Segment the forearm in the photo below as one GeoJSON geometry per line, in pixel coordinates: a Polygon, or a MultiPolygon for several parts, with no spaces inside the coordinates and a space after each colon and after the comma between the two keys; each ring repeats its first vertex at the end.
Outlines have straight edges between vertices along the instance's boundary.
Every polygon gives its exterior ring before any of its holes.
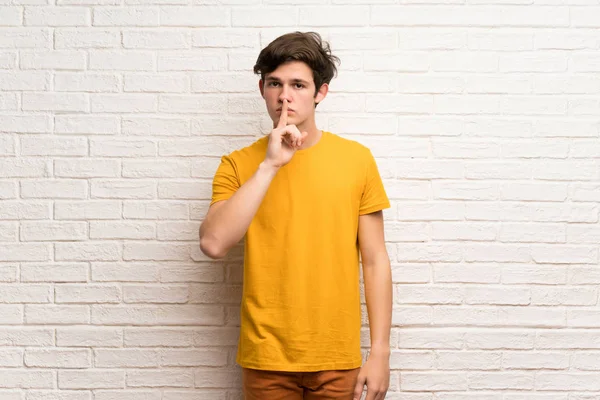
{"type": "Polygon", "coordinates": [[[371,346],[371,352],[377,352],[385,355],[390,353],[390,335],[392,311],[392,300],[393,302],[391,270],[388,256],[379,258],[378,262],[372,265],[363,265],[363,273],[365,289],[365,295],[370,328],[371,346]]]}
{"type": "Polygon", "coordinates": [[[278,169],[263,162],[259,166],[255,173],[220,207],[203,221],[200,228],[200,237],[201,247],[205,253],[210,253],[204,249],[209,249],[216,259],[223,257],[232,247],[236,245],[245,234],[261,203],[278,169]]]}

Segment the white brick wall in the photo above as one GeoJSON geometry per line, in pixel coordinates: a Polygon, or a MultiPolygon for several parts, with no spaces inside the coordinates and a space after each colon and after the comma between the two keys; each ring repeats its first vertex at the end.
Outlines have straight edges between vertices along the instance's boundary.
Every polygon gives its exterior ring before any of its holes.
{"type": "MultiPolygon", "coordinates": [[[[369,145],[376,157],[393,207],[385,211],[387,244],[393,268],[394,302],[389,400],[594,400],[600,398],[600,252],[600,4],[597,0],[549,1],[380,1],[342,0],[293,2],[284,0],[0,0],[0,400],[239,400],[241,375],[234,362],[238,333],[242,248],[237,246],[223,263],[210,260],[199,251],[196,231],[208,207],[212,178],[220,156],[252,142],[270,127],[251,69],[260,49],[277,36],[293,30],[318,30],[342,59],[340,73],[317,113],[318,126],[369,145]]],[[[364,314],[363,345],[368,346],[368,328],[364,314]]]]}

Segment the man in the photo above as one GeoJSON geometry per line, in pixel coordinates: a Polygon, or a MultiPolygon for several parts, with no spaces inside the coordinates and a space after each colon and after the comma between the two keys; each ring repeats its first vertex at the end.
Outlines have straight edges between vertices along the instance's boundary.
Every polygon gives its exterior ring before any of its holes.
{"type": "Polygon", "coordinates": [[[392,290],[390,264],[384,241],[382,210],[390,206],[373,156],[366,146],[315,127],[315,108],[326,96],[339,59],[330,53],[329,46],[318,34],[295,32],[277,38],[261,51],[253,72],[260,73],[259,88],[274,127],[270,134],[248,146],[223,157],[214,178],[212,203],[200,228],[200,245],[203,252],[213,258],[222,258],[245,234],[245,250],[241,325],[236,362],[242,367],[244,398],[251,400],[342,399],[359,399],[366,384],[368,400],[384,399],[389,383],[390,332],[392,301],[392,290]],[[368,359],[363,366],[360,347],[361,316],[359,286],[359,250],[362,260],[371,343],[368,359]]]}

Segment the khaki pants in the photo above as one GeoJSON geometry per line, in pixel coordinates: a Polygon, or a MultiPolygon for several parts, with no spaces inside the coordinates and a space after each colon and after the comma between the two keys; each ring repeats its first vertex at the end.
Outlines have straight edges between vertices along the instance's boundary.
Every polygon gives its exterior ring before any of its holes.
{"type": "Polygon", "coordinates": [[[329,399],[352,400],[355,387],[360,368],[345,370],[332,370],[312,372],[290,372],[268,371],[242,368],[242,381],[245,400],[324,400],[329,399]]]}

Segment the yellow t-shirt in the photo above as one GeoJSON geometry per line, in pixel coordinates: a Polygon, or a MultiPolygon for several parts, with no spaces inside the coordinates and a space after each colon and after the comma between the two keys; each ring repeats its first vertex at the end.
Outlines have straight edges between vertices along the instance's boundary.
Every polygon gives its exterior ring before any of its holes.
{"type": "MultiPolygon", "coordinates": [[[[360,344],[361,315],[359,285],[359,250],[357,238],[359,216],[391,207],[370,149],[357,142],[324,131],[316,145],[297,151],[290,162],[278,171],[246,233],[240,334],[236,361],[240,366],[255,369],[287,371],[311,371],[358,368],[362,363],[360,344]]],[[[256,172],[259,165],[265,158],[268,140],[266,135],[249,146],[223,157],[214,178],[212,203],[227,199],[256,172]]]]}

